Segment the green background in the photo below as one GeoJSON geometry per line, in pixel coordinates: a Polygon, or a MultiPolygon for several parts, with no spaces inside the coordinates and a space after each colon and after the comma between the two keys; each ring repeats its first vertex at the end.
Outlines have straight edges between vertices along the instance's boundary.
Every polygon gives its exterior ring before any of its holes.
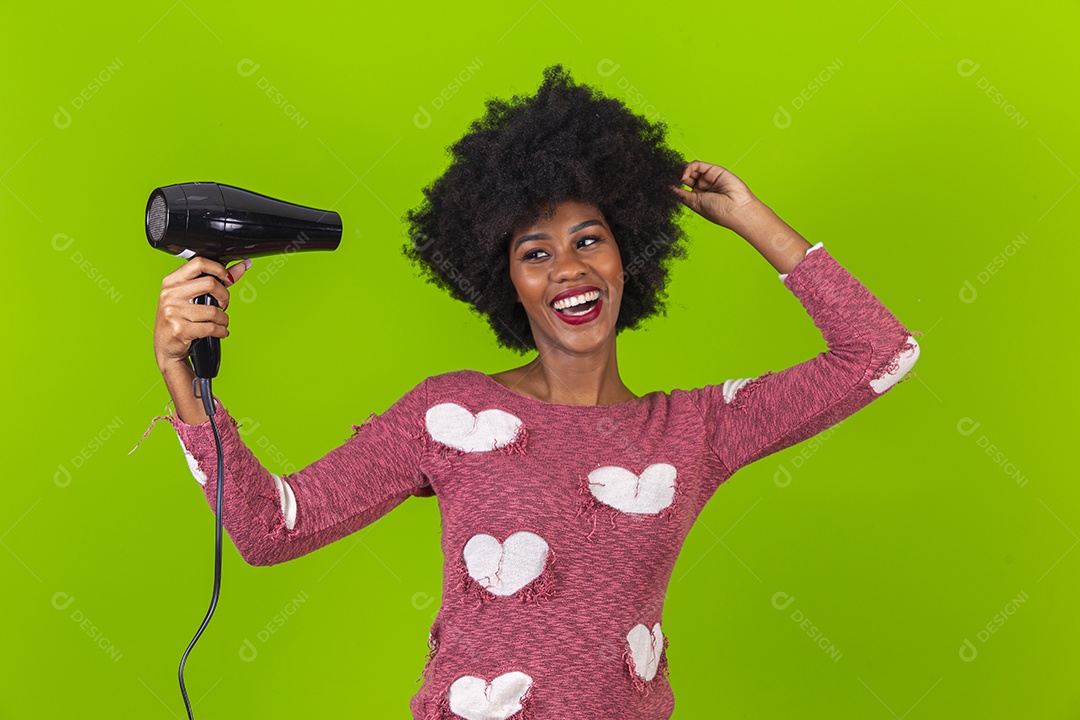
{"type": "MultiPolygon", "coordinates": [[[[664,616],[677,718],[1078,718],[1080,515],[1075,467],[1076,294],[1071,272],[1078,190],[1076,2],[931,4],[927,0],[821,3],[587,4],[557,0],[517,3],[269,4],[166,0],[121,5],[4,3],[0,202],[7,247],[3,442],[8,474],[0,518],[4,645],[0,702],[2,717],[183,717],[175,666],[206,609],[211,587],[213,520],[167,423],[127,454],[169,399],[153,358],[151,329],[161,281],[180,262],[147,246],[141,221],[148,193],[161,184],[213,180],[341,213],[346,231],[338,252],[258,260],[237,288],[216,390],[235,417],[248,419],[247,440],[270,471],[295,471],[345,440],[353,423],[384,409],[425,376],[465,367],[494,373],[528,360],[497,348],[486,324],[420,278],[400,254],[404,213],[448,163],[445,150],[482,111],[484,98],[533,91],[552,62],[670,125],[672,145],[686,156],[727,166],[812,243],[819,241],[919,336],[923,354],[914,374],[884,398],[818,437],[746,467],[718,491],[688,538],[672,579],[664,616]],[[832,658],[799,624],[806,617],[841,654],[832,658]]],[[[197,718],[407,717],[440,591],[439,517],[432,499],[411,499],[379,522],[310,556],[273,568],[251,568],[227,545],[221,605],[187,666],[197,718]]],[[[780,370],[827,349],[809,317],[754,248],[728,231],[689,216],[690,257],[673,270],[670,313],[620,337],[620,367],[632,391],[687,388],[780,370]]]]}

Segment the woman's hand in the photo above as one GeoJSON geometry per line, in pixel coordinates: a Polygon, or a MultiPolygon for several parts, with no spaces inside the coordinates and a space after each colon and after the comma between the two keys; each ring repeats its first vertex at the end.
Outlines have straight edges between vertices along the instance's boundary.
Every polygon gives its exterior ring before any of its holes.
{"type": "Polygon", "coordinates": [[[683,172],[680,183],[691,187],[690,191],[673,185],[673,189],[684,204],[692,210],[713,223],[735,231],[740,211],[758,202],[758,199],[740,179],[728,170],[720,166],[696,160],[687,164],[683,172]]]}
{"type": "Polygon", "coordinates": [[[179,364],[187,366],[187,357],[191,342],[199,337],[227,337],[229,319],[225,311],[229,303],[229,292],[227,288],[236,282],[250,266],[250,259],[236,263],[227,269],[220,263],[201,257],[194,257],[163,279],[154,328],[154,351],[160,370],[165,373],[179,364]],[[207,293],[212,294],[220,306],[193,304],[192,299],[207,293]],[[209,277],[199,277],[203,273],[209,273],[209,277]]]}

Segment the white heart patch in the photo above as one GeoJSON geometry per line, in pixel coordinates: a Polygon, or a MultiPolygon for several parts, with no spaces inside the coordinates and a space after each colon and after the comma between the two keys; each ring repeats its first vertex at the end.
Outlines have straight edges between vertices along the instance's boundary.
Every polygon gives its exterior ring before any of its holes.
{"type": "Polygon", "coordinates": [[[505,720],[522,710],[522,699],[531,686],[532,678],[525,673],[514,671],[498,676],[489,683],[478,677],[468,675],[460,677],[451,684],[447,694],[451,712],[467,720],[505,720]]]}
{"type": "Polygon", "coordinates": [[[741,379],[733,380],[730,379],[725,381],[722,386],[723,397],[726,404],[730,404],[738,391],[744,386],[750,382],[753,378],[745,378],[741,379]]]}
{"type": "Polygon", "coordinates": [[[913,367],[919,357],[920,347],[914,337],[909,335],[907,344],[902,349],[893,359],[896,368],[891,371],[884,373],[881,377],[871,381],[871,386],[875,393],[881,394],[894,385],[913,367]]]}
{"type": "Polygon", "coordinates": [[[540,576],[544,568],[548,553],[548,545],[542,537],[527,531],[520,531],[512,534],[502,543],[492,536],[485,534],[474,535],[465,545],[463,553],[469,575],[492,594],[499,596],[507,596],[516,592],[540,576]]]}
{"type": "Polygon", "coordinates": [[[430,407],[426,414],[426,428],[433,439],[444,444],[466,452],[485,452],[503,447],[514,441],[522,424],[521,420],[515,416],[500,409],[490,409],[484,410],[475,415],[467,409],[455,403],[443,403],[430,407]]]}
{"type": "Polygon", "coordinates": [[[655,514],[670,506],[674,498],[677,471],[675,467],[666,463],[657,463],[647,466],[639,476],[624,468],[616,466],[607,466],[595,469],[588,475],[590,491],[600,501],[623,512],[638,514],[655,514]]]}
{"type": "Polygon", "coordinates": [[[627,635],[627,639],[631,652],[635,673],[646,681],[650,681],[655,677],[664,645],[664,641],[660,623],[656,623],[651,632],[645,624],[637,624],[627,635]]]}

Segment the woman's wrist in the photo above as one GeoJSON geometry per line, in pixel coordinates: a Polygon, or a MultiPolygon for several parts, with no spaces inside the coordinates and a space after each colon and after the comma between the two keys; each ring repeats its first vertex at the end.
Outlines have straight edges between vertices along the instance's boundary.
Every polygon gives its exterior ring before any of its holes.
{"type": "Polygon", "coordinates": [[[758,250],[761,255],[781,274],[789,273],[812,245],[776,214],[771,208],[758,200],[742,207],[737,215],[732,229],[758,250]]]}
{"type": "Polygon", "coordinates": [[[759,199],[755,197],[753,200],[739,207],[732,213],[728,228],[750,242],[750,236],[759,232],[777,217],[772,209],[759,199]]]}
{"type": "Polygon", "coordinates": [[[189,372],[193,374],[189,360],[186,358],[168,358],[170,359],[157,358],[157,364],[162,375],[166,377],[172,375],[183,375],[189,372]]]}
{"type": "Polygon", "coordinates": [[[195,398],[193,391],[194,372],[185,358],[162,364],[160,368],[167,387],[174,404],[178,418],[187,425],[197,425],[207,422],[209,418],[204,410],[201,399],[195,398]]]}

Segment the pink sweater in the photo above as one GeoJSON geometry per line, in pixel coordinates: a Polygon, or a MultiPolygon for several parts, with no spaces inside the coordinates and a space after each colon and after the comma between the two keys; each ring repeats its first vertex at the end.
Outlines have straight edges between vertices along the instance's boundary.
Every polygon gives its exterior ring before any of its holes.
{"type": "MultiPolygon", "coordinates": [[[[224,523],[231,539],[248,564],[269,565],[292,560],[346,536],[384,516],[412,495],[438,497],[443,529],[444,576],[441,608],[431,630],[423,685],[409,702],[415,719],[464,718],[468,720],[670,718],[675,703],[668,679],[662,616],[667,585],[684,539],[711,495],[739,468],[815,435],[870,403],[904,376],[918,358],[918,344],[901,323],[818,243],[782,281],[807,309],[830,350],[780,372],[688,390],[658,391],[612,406],[576,406],[545,403],[510,391],[480,371],[464,370],[428,377],[381,414],[369,417],[345,443],[299,471],[281,478],[268,472],[242,442],[233,419],[219,403],[215,417],[223,436],[227,475],[224,523]]],[[[216,495],[216,455],[209,421],[195,427],[169,417],[211,507],[216,495]]]]}

